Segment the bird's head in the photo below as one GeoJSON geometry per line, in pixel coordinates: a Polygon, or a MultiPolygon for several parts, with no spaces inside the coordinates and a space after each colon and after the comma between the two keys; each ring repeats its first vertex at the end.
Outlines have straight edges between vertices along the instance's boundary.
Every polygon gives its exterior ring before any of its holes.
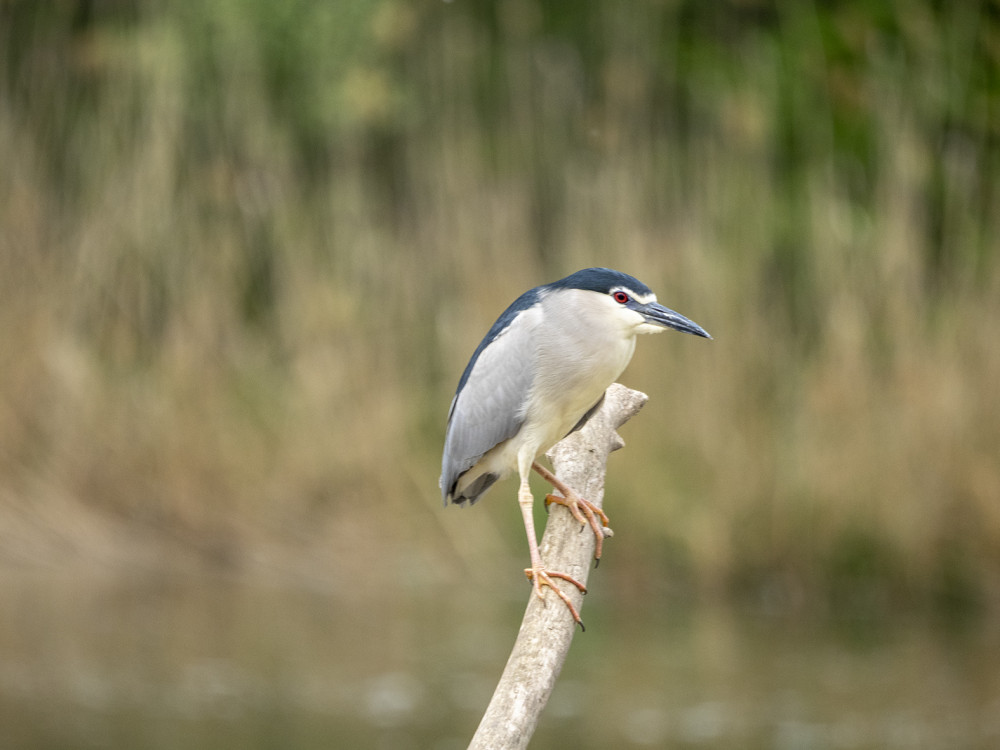
{"type": "Polygon", "coordinates": [[[595,313],[608,320],[613,320],[621,325],[623,329],[633,334],[659,333],[668,328],[711,339],[710,335],[700,326],[684,316],[658,303],[656,296],[647,286],[637,279],[625,273],[605,268],[589,268],[577,272],[548,286],[554,289],[581,290],[596,293],[584,296],[582,304],[589,308],[588,312],[595,313]]]}

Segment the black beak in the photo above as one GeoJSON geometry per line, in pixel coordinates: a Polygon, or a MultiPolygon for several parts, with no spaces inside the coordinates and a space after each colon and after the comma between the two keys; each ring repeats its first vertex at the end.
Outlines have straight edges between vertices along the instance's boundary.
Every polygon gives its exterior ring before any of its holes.
{"type": "Polygon", "coordinates": [[[706,331],[697,324],[680,314],[655,302],[651,302],[636,309],[643,316],[648,323],[707,338],[712,338],[706,331]]]}

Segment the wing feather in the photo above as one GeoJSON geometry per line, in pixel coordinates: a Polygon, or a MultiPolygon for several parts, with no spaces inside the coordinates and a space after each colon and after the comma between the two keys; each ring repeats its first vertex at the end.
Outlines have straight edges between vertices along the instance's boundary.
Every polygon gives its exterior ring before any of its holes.
{"type": "Polygon", "coordinates": [[[466,488],[468,495],[454,496],[457,481],[490,450],[517,434],[524,421],[524,410],[533,382],[535,351],[533,332],[540,315],[539,308],[533,307],[519,312],[511,322],[476,352],[469,364],[450,409],[442,466],[441,487],[445,504],[450,499],[454,502],[475,501],[499,476],[483,477],[483,481],[475,481],[466,488]]]}

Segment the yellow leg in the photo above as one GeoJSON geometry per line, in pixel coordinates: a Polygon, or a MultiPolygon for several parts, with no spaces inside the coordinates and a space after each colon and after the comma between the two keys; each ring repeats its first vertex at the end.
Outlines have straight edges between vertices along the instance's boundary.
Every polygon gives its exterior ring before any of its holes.
{"type": "Polygon", "coordinates": [[[568,596],[553,583],[553,578],[565,581],[577,587],[582,593],[586,595],[586,587],[577,580],[566,574],[546,570],[542,565],[536,537],[532,512],[533,500],[526,473],[520,485],[518,498],[525,526],[531,562],[531,567],[525,569],[526,576],[532,582],[536,595],[540,598],[544,598],[541,586],[548,586],[560,597],[567,607],[575,623],[579,624],[582,630],[585,629],[578,611],[568,596]]]}

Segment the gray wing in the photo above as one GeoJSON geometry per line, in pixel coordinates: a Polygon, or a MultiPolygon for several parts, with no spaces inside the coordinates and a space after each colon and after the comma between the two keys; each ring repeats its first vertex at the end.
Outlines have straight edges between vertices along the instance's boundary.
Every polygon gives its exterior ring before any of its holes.
{"type": "Polygon", "coordinates": [[[451,405],[442,465],[441,486],[444,501],[462,503],[468,500],[473,502],[500,476],[485,473],[479,481],[474,480],[460,497],[454,496],[456,482],[491,449],[514,436],[524,422],[524,409],[532,386],[535,355],[533,331],[539,314],[537,308],[524,311],[486,347],[479,352],[451,405]]]}

